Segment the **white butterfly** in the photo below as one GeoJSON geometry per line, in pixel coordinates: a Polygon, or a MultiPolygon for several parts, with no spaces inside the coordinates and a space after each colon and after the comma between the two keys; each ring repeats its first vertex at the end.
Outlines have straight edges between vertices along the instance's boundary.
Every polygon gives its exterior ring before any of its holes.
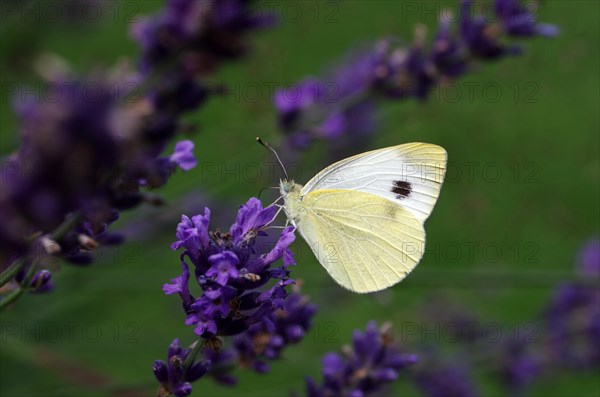
{"type": "Polygon", "coordinates": [[[410,143],[363,153],[335,163],[320,172],[303,187],[292,180],[281,180],[280,191],[284,201],[284,209],[288,218],[304,238],[320,262],[337,283],[353,292],[366,293],[385,289],[401,281],[417,264],[423,255],[425,238],[424,223],[429,216],[437,200],[446,170],[447,153],[441,146],[423,143],[410,143]]]}

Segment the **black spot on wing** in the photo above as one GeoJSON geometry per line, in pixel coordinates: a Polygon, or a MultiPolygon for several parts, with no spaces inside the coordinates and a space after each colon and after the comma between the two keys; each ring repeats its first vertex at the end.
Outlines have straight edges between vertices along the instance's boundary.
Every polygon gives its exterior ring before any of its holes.
{"type": "Polygon", "coordinates": [[[412,187],[410,183],[405,181],[399,181],[399,180],[393,182],[393,186],[391,190],[392,192],[396,194],[396,198],[398,199],[402,199],[410,196],[412,189],[412,187]]]}

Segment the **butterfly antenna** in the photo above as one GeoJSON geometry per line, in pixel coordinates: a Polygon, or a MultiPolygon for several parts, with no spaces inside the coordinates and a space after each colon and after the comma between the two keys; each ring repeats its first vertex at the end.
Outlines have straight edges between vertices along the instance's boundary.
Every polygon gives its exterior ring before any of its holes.
{"type": "Polygon", "coordinates": [[[277,160],[287,180],[289,180],[289,177],[285,168],[277,153],[273,147],[269,144],[265,142],[259,137],[255,138],[259,144],[260,144],[268,150],[272,152],[277,160]]]}
{"type": "Polygon", "coordinates": [[[259,193],[257,197],[259,200],[260,198],[260,197],[263,191],[267,190],[268,189],[275,189],[279,190],[281,188],[277,187],[263,187],[259,192],[259,193]]]}

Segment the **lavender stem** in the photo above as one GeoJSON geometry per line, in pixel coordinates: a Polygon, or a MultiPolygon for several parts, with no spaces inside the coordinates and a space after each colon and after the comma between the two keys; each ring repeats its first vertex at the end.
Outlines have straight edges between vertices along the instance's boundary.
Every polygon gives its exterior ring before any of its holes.
{"type": "MultiPolygon", "coordinates": [[[[81,219],[81,214],[75,213],[68,216],[66,220],[53,231],[50,235],[53,240],[58,240],[61,238],[78,225],[81,219]]],[[[24,267],[27,261],[27,256],[18,259],[9,266],[9,268],[0,274],[0,287],[6,284],[15,277],[18,272],[24,267]]]]}
{"type": "Polygon", "coordinates": [[[197,355],[202,349],[204,347],[204,343],[200,337],[194,344],[193,348],[187,356],[183,364],[184,372],[187,371],[194,362],[197,355]]]}
{"type": "Polygon", "coordinates": [[[0,300],[0,311],[1,311],[12,302],[19,298],[23,291],[23,288],[19,287],[18,287],[6,295],[4,296],[2,300],[0,300]]]}

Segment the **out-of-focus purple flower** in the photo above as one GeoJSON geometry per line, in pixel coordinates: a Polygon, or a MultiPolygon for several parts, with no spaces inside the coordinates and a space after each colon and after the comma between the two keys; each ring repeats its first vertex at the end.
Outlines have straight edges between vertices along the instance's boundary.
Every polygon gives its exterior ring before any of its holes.
{"type": "Polygon", "coordinates": [[[30,267],[33,264],[29,263],[26,267],[19,272],[15,278],[15,281],[20,284],[29,291],[37,293],[42,293],[50,291],[54,289],[54,285],[52,281],[52,276],[49,270],[44,269],[37,271],[27,278],[27,274],[31,271],[30,267]]]}
{"type": "Polygon", "coordinates": [[[546,310],[545,314],[548,331],[547,339],[548,350],[555,365],[577,368],[585,368],[594,367],[600,364],[600,321],[600,290],[597,286],[580,283],[564,283],[556,289],[546,310]]]}
{"type": "Polygon", "coordinates": [[[430,59],[435,69],[435,74],[439,75],[442,84],[446,80],[455,79],[467,71],[468,67],[468,61],[465,56],[466,49],[460,38],[453,30],[449,15],[441,15],[437,33],[432,43],[430,59]]]}
{"type": "Polygon", "coordinates": [[[193,142],[187,140],[178,142],[175,146],[174,152],[169,158],[172,162],[178,165],[182,170],[187,171],[192,169],[197,165],[197,161],[193,153],[194,146],[193,142]]]}
{"type": "Polygon", "coordinates": [[[417,26],[414,42],[407,48],[391,39],[380,40],[371,47],[349,56],[323,77],[306,79],[299,84],[280,89],[275,93],[274,104],[278,112],[280,127],[287,137],[286,145],[296,149],[306,149],[314,139],[324,139],[335,143],[336,147],[344,146],[346,142],[355,143],[377,130],[377,113],[378,103],[383,100],[426,99],[435,86],[449,82],[468,72],[474,61],[498,59],[504,56],[520,54],[521,50],[518,46],[504,42],[506,37],[522,39],[535,36],[554,36],[558,31],[554,26],[538,24],[532,11],[515,0],[496,0],[495,9],[497,13],[495,21],[476,12],[477,3],[471,0],[462,0],[457,27],[452,27],[450,14],[441,15],[437,33],[431,44],[427,46],[424,26],[417,26]]]}
{"type": "Polygon", "coordinates": [[[600,240],[596,239],[592,239],[585,244],[581,249],[579,253],[578,264],[578,273],[585,277],[596,277],[600,276],[600,240]]]}
{"type": "Polygon", "coordinates": [[[463,397],[473,397],[479,395],[472,379],[466,367],[459,362],[453,362],[445,361],[438,357],[437,359],[424,361],[422,367],[416,370],[413,379],[416,386],[422,392],[424,396],[431,397],[460,396],[463,397]]]}
{"type": "Polygon", "coordinates": [[[153,161],[154,166],[149,180],[144,177],[140,178],[139,182],[141,186],[146,186],[157,187],[166,184],[171,175],[175,172],[178,167],[184,171],[188,171],[196,167],[197,161],[193,153],[194,145],[192,141],[186,140],[178,142],[175,146],[174,153],[168,157],[160,157],[153,161]]]}
{"type": "Polygon", "coordinates": [[[524,4],[517,0],[495,0],[495,11],[501,22],[504,30],[509,36],[516,37],[525,37],[537,35],[551,37],[558,35],[559,31],[555,25],[547,24],[541,24],[537,23],[537,19],[534,7],[536,3],[530,2],[524,4]]]}
{"type": "Polygon", "coordinates": [[[48,292],[54,288],[50,271],[44,269],[37,272],[33,277],[30,283],[30,287],[36,292],[48,292]]]}
{"type": "Polygon", "coordinates": [[[245,37],[251,31],[270,26],[275,22],[274,16],[251,8],[251,1],[237,0],[210,1],[205,0],[170,0],[161,12],[138,21],[132,28],[132,34],[144,50],[142,57],[142,70],[149,71],[167,59],[181,59],[181,64],[192,72],[206,72],[208,68],[213,68],[220,62],[226,59],[234,59],[246,54],[248,46],[245,37]]]}
{"type": "MultiPolygon", "coordinates": [[[[303,81],[290,87],[277,90],[274,95],[274,103],[276,107],[281,113],[283,115],[291,115],[314,103],[317,103],[325,99],[325,88],[319,80],[312,78],[308,78],[303,81]]],[[[291,121],[284,118],[282,121],[284,125],[291,121]]]]}
{"type": "Polygon", "coordinates": [[[600,365],[600,312],[600,290],[597,284],[599,253],[599,240],[590,240],[583,247],[579,254],[577,266],[581,275],[590,278],[591,284],[586,280],[579,282],[564,282],[556,288],[545,311],[544,316],[548,330],[546,342],[548,346],[547,350],[554,365],[578,368],[588,368],[600,365]]]}
{"type": "Polygon", "coordinates": [[[331,352],[325,355],[322,360],[323,383],[319,385],[309,378],[306,382],[307,396],[312,397],[341,396],[352,396],[363,397],[375,395],[383,390],[385,385],[396,380],[401,372],[406,368],[416,363],[417,359],[415,355],[402,353],[392,342],[391,328],[385,325],[379,330],[375,322],[370,322],[364,333],[356,330],[353,336],[353,345],[343,350],[343,355],[331,352]]]}
{"type": "Polygon", "coordinates": [[[24,240],[36,234],[43,236],[58,248],[47,252],[48,256],[60,254],[67,262],[83,265],[93,262],[92,250],[100,243],[117,243],[121,240],[108,232],[108,226],[119,218],[119,211],[134,207],[144,201],[151,201],[141,186],[158,187],[164,184],[173,172],[177,163],[188,170],[193,164],[192,144],[179,144],[173,162],[167,158],[157,157],[166,141],[148,141],[144,134],[145,111],[138,110],[142,100],[135,106],[126,106],[122,93],[117,92],[111,87],[137,81],[128,71],[108,78],[102,75],[88,76],[75,84],[60,75],[54,87],[64,93],[54,101],[41,101],[30,95],[15,104],[21,121],[22,144],[3,169],[8,175],[0,181],[0,204],[3,221],[0,230],[0,269],[5,270],[13,260],[28,254],[24,240]],[[59,235],[47,237],[70,217],[75,220],[59,235]],[[136,119],[127,131],[114,120],[122,116],[130,120],[136,119]],[[95,87],[94,95],[90,94],[89,86],[95,87]]]}
{"type": "Polygon", "coordinates": [[[502,341],[495,347],[499,354],[496,362],[493,367],[498,373],[509,394],[515,396],[522,395],[525,388],[541,375],[543,367],[543,363],[533,349],[537,344],[530,340],[522,334],[517,333],[513,335],[505,335],[502,341]]]}
{"type": "Polygon", "coordinates": [[[234,349],[230,348],[217,350],[211,349],[204,349],[204,359],[211,363],[211,368],[207,376],[209,376],[218,383],[227,386],[232,386],[237,383],[237,379],[233,373],[233,372],[238,364],[237,355],[234,349]]]}
{"type": "Polygon", "coordinates": [[[268,314],[242,334],[234,338],[233,346],[238,356],[238,360],[243,366],[251,368],[261,374],[270,370],[266,360],[274,360],[279,358],[283,349],[288,345],[297,343],[302,340],[307,331],[312,327],[312,319],[316,312],[316,306],[307,302],[308,298],[298,293],[293,293],[286,298],[280,309],[268,314]]]}
{"type": "Polygon", "coordinates": [[[365,51],[354,55],[346,62],[333,70],[325,77],[319,80],[312,78],[304,80],[300,84],[277,90],[274,99],[275,106],[279,112],[279,123],[284,132],[290,136],[290,144],[296,148],[302,148],[308,146],[314,138],[333,140],[346,136],[357,137],[367,135],[375,129],[377,124],[373,99],[368,97],[369,92],[377,82],[376,70],[381,60],[381,51],[365,51]]]}
{"type": "Polygon", "coordinates": [[[178,128],[177,116],[200,106],[214,90],[202,83],[199,79],[213,72],[222,61],[239,58],[247,52],[246,36],[250,32],[267,26],[273,21],[273,17],[250,8],[250,1],[236,0],[217,1],[199,0],[170,0],[160,12],[152,16],[140,19],[132,28],[132,34],[142,47],[140,70],[145,77],[162,70],[165,64],[171,65],[167,72],[163,72],[159,83],[149,95],[150,101],[155,109],[161,109],[160,113],[149,121],[158,137],[178,128]]]}
{"type": "Polygon", "coordinates": [[[491,60],[506,55],[519,53],[516,47],[506,47],[501,41],[499,28],[491,23],[492,22],[482,15],[477,15],[474,9],[475,2],[472,0],[462,0],[460,10],[460,37],[468,49],[469,53],[478,58],[486,60],[491,60]]]}
{"type": "Polygon", "coordinates": [[[197,380],[206,374],[210,368],[210,362],[206,361],[199,361],[193,362],[185,369],[184,362],[193,349],[181,347],[178,339],[175,339],[169,347],[167,357],[167,361],[158,360],[154,362],[153,369],[154,375],[161,385],[158,396],[166,396],[173,395],[177,397],[184,397],[190,395],[192,388],[191,383],[197,380]]]}
{"type": "MultiPolygon", "coordinates": [[[[467,307],[461,304],[455,302],[447,296],[442,296],[438,297],[433,297],[426,302],[423,308],[419,310],[423,315],[422,325],[423,329],[433,329],[440,326],[451,331],[446,333],[446,337],[454,343],[461,343],[464,347],[475,346],[476,349],[478,344],[484,341],[488,336],[485,331],[480,329],[481,320],[467,307]]],[[[489,335],[491,340],[493,335],[489,335]]]]}
{"type": "Polygon", "coordinates": [[[160,200],[142,190],[163,186],[177,167],[187,172],[196,165],[192,141],[177,142],[173,155],[160,157],[165,147],[181,128],[180,115],[198,108],[211,92],[198,78],[214,70],[221,61],[238,58],[245,53],[247,33],[273,23],[273,16],[251,10],[250,1],[236,0],[218,1],[170,0],[162,10],[152,17],[140,20],[132,30],[142,49],[139,71],[134,72],[122,67],[111,73],[95,73],[84,76],[74,76],[63,68],[46,68],[42,73],[59,95],[52,101],[41,101],[33,95],[14,103],[20,118],[22,144],[17,152],[3,160],[0,191],[0,270],[4,272],[13,262],[23,266],[23,258],[28,255],[31,236],[39,235],[57,239],[52,255],[58,254],[71,263],[84,265],[92,262],[91,247],[97,243],[116,242],[121,240],[107,233],[108,225],[117,220],[119,212],[139,205],[143,202],[159,204],[160,200]]]}

